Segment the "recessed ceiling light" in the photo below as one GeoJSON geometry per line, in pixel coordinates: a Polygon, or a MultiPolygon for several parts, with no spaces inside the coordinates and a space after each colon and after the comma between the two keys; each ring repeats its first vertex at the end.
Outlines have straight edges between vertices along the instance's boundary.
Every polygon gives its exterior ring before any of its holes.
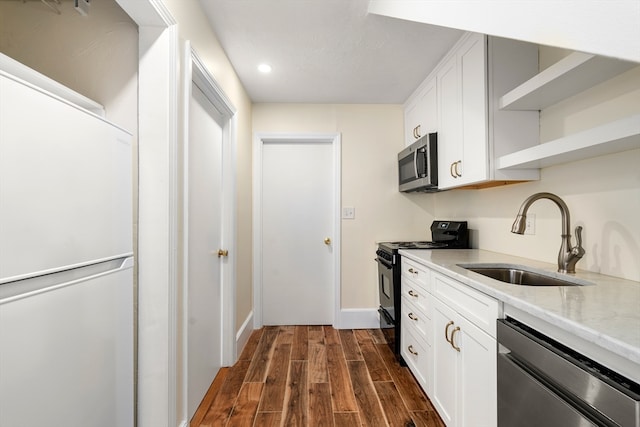
{"type": "Polygon", "coordinates": [[[263,64],[258,65],[258,70],[262,73],[269,73],[272,71],[272,67],[270,65],[266,64],[263,63],[263,64]]]}

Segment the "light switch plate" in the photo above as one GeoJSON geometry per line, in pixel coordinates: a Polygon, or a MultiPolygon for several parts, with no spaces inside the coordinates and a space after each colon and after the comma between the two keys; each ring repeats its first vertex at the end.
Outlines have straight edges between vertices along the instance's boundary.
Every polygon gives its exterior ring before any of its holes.
{"type": "Polygon", "coordinates": [[[355,219],[355,208],[353,207],[343,207],[342,212],[342,218],[345,219],[355,219]]]}

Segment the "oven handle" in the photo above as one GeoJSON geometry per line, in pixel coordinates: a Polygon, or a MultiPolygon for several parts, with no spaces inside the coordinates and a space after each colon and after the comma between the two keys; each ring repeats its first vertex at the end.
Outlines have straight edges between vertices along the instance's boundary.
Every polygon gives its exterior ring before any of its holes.
{"type": "Polygon", "coordinates": [[[393,265],[389,263],[385,260],[381,258],[377,258],[373,260],[376,261],[381,264],[386,268],[390,270],[392,269],[393,265]]]}

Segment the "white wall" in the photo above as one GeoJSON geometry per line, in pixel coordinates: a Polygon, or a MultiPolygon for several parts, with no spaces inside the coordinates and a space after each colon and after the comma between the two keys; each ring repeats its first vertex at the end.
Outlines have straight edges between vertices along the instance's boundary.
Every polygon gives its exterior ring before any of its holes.
{"type": "Polygon", "coordinates": [[[340,132],[342,137],[342,206],[355,207],[355,220],[343,219],[341,223],[342,240],[341,257],[342,271],[341,275],[342,285],[341,296],[342,308],[371,308],[378,306],[377,281],[377,265],[374,260],[377,241],[405,239],[430,239],[429,226],[434,217],[433,195],[399,193],[397,187],[397,153],[404,147],[403,134],[403,106],[395,105],[276,104],[255,104],[253,110],[253,132],[340,132]]]}

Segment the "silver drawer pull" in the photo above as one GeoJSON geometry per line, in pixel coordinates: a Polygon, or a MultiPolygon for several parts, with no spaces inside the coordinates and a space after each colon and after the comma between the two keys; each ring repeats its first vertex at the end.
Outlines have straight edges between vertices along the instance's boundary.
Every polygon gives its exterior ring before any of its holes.
{"type": "Polygon", "coordinates": [[[408,293],[410,296],[415,297],[417,298],[418,296],[419,295],[412,290],[409,290],[408,293]]]}
{"type": "Polygon", "coordinates": [[[419,319],[411,312],[409,314],[408,312],[408,317],[413,320],[416,321],[419,319]]]}
{"type": "Polygon", "coordinates": [[[418,351],[417,353],[413,348],[412,345],[409,345],[408,347],[408,351],[412,354],[416,356],[418,355],[418,351]]]}
{"type": "Polygon", "coordinates": [[[411,268],[410,269],[409,267],[408,272],[413,274],[414,273],[416,272],[411,268]]]}

